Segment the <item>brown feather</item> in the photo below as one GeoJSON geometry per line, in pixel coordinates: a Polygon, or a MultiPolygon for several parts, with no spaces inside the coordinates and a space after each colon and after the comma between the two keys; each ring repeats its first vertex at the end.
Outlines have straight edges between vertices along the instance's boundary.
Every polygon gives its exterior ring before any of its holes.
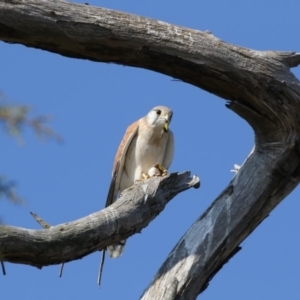
{"type": "Polygon", "coordinates": [[[113,175],[116,170],[117,166],[117,163],[121,161],[122,157],[126,156],[126,153],[124,153],[125,149],[124,148],[127,150],[130,143],[133,137],[132,135],[137,133],[138,125],[139,127],[139,121],[141,120],[138,120],[130,125],[127,129],[123,138],[119,146],[117,153],[115,157],[113,169],[113,175]]]}
{"type": "MultiPolygon", "coordinates": [[[[115,191],[115,185],[117,172],[114,172],[110,185],[108,193],[106,202],[105,207],[107,207],[112,204],[115,200],[114,197],[115,199],[114,195],[115,191]]],[[[116,170],[118,170],[118,167],[119,163],[117,163],[116,170]]]]}
{"type": "Polygon", "coordinates": [[[138,130],[139,120],[132,124],[128,127],[122,140],[119,146],[114,162],[112,174],[112,179],[110,185],[108,194],[106,202],[106,207],[110,205],[116,201],[117,196],[120,191],[119,182],[120,184],[121,175],[123,170],[125,158],[126,156],[127,150],[133,138],[137,133],[138,130]]]}

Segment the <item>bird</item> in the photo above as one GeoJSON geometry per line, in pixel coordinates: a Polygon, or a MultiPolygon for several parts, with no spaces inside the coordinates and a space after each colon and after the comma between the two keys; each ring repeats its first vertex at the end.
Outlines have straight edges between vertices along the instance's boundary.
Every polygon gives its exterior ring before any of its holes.
{"type": "MultiPolygon", "coordinates": [[[[167,171],[172,161],[174,153],[174,137],[172,131],[168,128],[172,119],[173,113],[171,109],[165,106],[156,106],[149,111],[147,115],[131,124],[127,129],[117,151],[113,166],[111,183],[110,184],[105,207],[107,207],[116,201],[121,192],[130,187],[137,182],[155,176],[163,176],[167,175],[167,171]]],[[[111,258],[118,258],[123,252],[126,240],[124,240],[109,246],[103,250],[101,263],[98,280],[98,284],[100,284],[102,270],[106,249],[111,258]]]]}

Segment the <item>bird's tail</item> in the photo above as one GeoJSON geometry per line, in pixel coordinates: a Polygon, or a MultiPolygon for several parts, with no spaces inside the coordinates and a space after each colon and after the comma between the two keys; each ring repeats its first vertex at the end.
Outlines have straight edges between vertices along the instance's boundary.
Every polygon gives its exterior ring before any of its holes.
{"type": "Polygon", "coordinates": [[[126,242],[126,240],[123,240],[107,247],[107,252],[108,252],[110,257],[113,258],[117,258],[123,253],[126,242]]]}

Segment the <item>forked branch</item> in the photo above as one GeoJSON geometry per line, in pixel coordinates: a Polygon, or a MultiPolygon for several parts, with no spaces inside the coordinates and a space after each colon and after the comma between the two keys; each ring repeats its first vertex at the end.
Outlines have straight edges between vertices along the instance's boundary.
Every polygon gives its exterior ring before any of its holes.
{"type": "MultiPolygon", "coordinates": [[[[247,121],[255,131],[255,148],[228,186],[188,231],[175,247],[144,294],[142,299],[195,299],[225,262],[239,249],[239,245],[298,184],[300,177],[300,85],[298,79],[291,73],[289,68],[298,66],[300,62],[300,54],[293,52],[257,51],[228,44],[208,33],[177,26],[150,19],[105,9],[59,1],[31,1],[12,0],[0,2],[0,39],[10,43],[16,43],[57,53],[70,57],[102,62],[111,62],[148,69],[168,75],[206,90],[228,100],[227,106],[247,121]]],[[[73,245],[77,258],[90,251],[105,247],[108,243],[130,236],[122,228],[121,232],[112,238],[95,239],[89,250],[83,249],[90,237],[90,233],[86,233],[84,243],[73,245]]],[[[66,248],[62,253],[62,259],[52,259],[53,252],[44,263],[57,263],[68,260],[66,248]]],[[[110,230],[104,224],[97,232],[104,230],[111,234],[110,230]]],[[[120,215],[117,222],[124,222],[124,216],[120,215]]],[[[41,239],[44,233],[39,233],[39,241],[48,242],[41,239]]],[[[30,239],[29,242],[36,245],[37,241],[30,239]]],[[[16,261],[24,261],[21,255],[16,261]]],[[[58,233],[64,237],[66,232],[58,233]]],[[[79,225],[72,223],[73,228],[79,225]]],[[[120,205],[119,200],[114,207],[120,205]]],[[[54,251],[58,249],[55,243],[54,251]]]]}

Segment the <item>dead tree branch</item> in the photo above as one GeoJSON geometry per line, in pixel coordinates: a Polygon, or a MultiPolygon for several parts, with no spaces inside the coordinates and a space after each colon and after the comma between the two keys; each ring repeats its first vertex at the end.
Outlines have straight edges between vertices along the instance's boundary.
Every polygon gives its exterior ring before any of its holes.
{"type": "Polygon", "coordinates": [[[198,188],[200,184],[199,178],[195,176],[191,179],[189,171],[181,174],[173,173],[165,177],[152,178],[136,184],[132,187],[124,191],[119,200],[107,208],[75,221],[40,230],[33,230],[10,226],[0,225],[0,238],[1,260],[9,262],[25,264],[35,266],[39,268],[43,266],[52,265],[79,259],[97,250],[101,250],[117,241],[127,238],[133,234],[138,233],[150,223],[164,208],[167,203],[179,193],[193,187],[198,188]]]}
{"type": "MultiPolygon", "coordinates": [[[[237,250],[239,245],[298,184],[300,177],[300,85],[298,80],[288,69],[300,65],[300,54],[293,52],[257,51],[225,43],[211,34],[185,28],[146,18],[105,9],[59,1],[49,1],[41,3],[36,0],[27,1],[0,1],[0,39],[9,43],[20,43],[27,46],[46,50],[70,57],[102,62],[109,62],[148,69],[168,75],[206,90],[228,100],[227,107],[236,112],[251,125],[255,133],[255,149],[249,156],[237,174],[221,194],[187,232],[175,247],[144,294],[142,299],[194,299],[205,288],[212,277],[237,250]]],[[[131,234],[123,230],[112,238],[96,238],[88,250],[82,249],[91,236],[85,235],[84,243],[74,244],[73,250],[77,259],[88,252],[105,246],[117,239],[125,238],[131,234]]],[[[60,257],[52,260],[53,250],[43,263],[57,263],[70,259],[67,246],[60,257]]],[[[105,227],[106,234],[112,233],[109,228],[105,227]]],[[[20,256],[18,262],[27,261],[20,256]]],[[[34,244],[36,240],[28,239],[29,242],[34,244]]],[[[121,215],[118,219],[123,222],[121,215]]]]}

